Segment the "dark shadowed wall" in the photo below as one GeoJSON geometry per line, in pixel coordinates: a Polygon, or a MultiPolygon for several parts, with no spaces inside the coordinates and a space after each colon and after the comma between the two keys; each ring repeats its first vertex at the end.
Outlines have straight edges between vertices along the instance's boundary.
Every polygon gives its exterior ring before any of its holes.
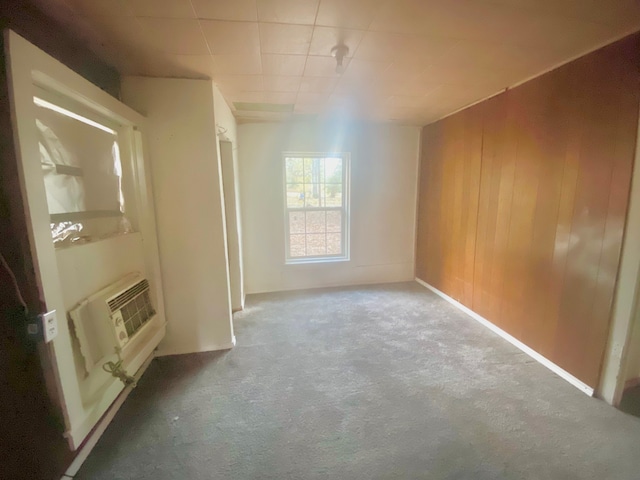
{"type": "Polygon", "coordinates": [[[640,36],[635,34],[423,129],[416,276],[480,314],[590,386],[597,387],[609,329],[610,313],[621,251],[636,141],[640,87],[640,36]]]}
{"type": "MultiPolygon", "coordinates": [[[[25,338],[25,325],[9,273],[0,267],[0,397],[2,404],[0,411],[0,478],[39,480],[59,479],[73,457],[63,436],[64,428],[60,412],[52,403],[47,393],[45,378],[51,377],[48,367],[42,363],[38,347],[25,338]]],[[[31,311],[37,313],[44,308],[32,265],[23,207],[20,192],[11,121],[3,42],[0,38],[0,252],[6,259],[17,278],[21,290],[31,311]]],[[[0,27],[12,29],[112,95],[118,96],[120,80],[117,72],[101,62],[78,41],[65,33],[64,29],[26,1],[4,0],[0,3],[0,27]]]]}

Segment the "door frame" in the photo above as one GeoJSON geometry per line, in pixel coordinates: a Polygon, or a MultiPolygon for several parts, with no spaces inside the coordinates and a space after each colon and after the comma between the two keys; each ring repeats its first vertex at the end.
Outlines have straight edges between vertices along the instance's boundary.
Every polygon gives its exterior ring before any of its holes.
{"type": "Polygon", "coordinates": [[[640,141],[640,119],[637,126],[636,146],[625,230],[618,274],[614,296],[609,331],[609,336],[602,367],[599,385],[596,395],[611,405],[619,406],[625,387],[629,346],[633,331],[634,320],[639,303],[640,295],[640,141]]]}

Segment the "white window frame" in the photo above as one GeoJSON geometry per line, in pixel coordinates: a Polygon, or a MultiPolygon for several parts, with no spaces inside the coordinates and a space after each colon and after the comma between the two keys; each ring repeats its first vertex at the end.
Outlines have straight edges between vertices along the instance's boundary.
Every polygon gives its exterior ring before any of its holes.
{"type": "Polygon", "coordinates": [[[283,200],[283,206],[285,233],[285,264],[292,265],[299,264],[341,262],[350,261],[350,165],[351,161],[349,152],[283,152],[282,158],[283,200]],[[342,184],[342,207],[288,207],[287,196],[286,158],[333,158],[342,158],[343,169],[342,184]],[[341,241],[343,251],[339,254],[332,254],[298,257],[290,257],[289,211],[338,211],[342,212],[341,241]]]}

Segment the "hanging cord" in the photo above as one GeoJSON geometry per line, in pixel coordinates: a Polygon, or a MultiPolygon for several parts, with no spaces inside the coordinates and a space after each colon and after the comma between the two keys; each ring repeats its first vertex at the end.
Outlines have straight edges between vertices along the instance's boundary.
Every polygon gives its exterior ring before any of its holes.
{"type": "Polygon", "coordinates": [[[137,383],[136,379],[132,376],[128,374],[122,366],[123,361],[120,355],[121,349],[117,346],[115,350],[118,357],[118,361],[114,363],[115,362],[106,362],[102,367],[104,371],[110,374],[114,377],[120,379],[125,386],[131,386],[132,388],[136,387],[137,383]]]}
{"type": "Polygon", "coordinates": [[[18,300],[24,309],[25,313],[28,313],[28,308],[26,303],[22,295],[16,278],[13,271],[12,271],[3,255],[0,253],[0,260],[4,269],[7,271],[11,278],[13,283],[18,300]]]}

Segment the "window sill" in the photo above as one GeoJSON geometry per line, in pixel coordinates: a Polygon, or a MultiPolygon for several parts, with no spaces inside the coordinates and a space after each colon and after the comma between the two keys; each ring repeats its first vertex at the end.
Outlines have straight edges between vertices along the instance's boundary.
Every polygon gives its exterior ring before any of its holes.
{"type": "Polygon", "coordinates": [[[351,258],[345,257],[333,257],[329,258],[313,258],[291,259],[287,259],[284,264],[288,266],[293,265],[302,265],[317,264],[338,263],[342,263],[349,262],[351,258]]]}

